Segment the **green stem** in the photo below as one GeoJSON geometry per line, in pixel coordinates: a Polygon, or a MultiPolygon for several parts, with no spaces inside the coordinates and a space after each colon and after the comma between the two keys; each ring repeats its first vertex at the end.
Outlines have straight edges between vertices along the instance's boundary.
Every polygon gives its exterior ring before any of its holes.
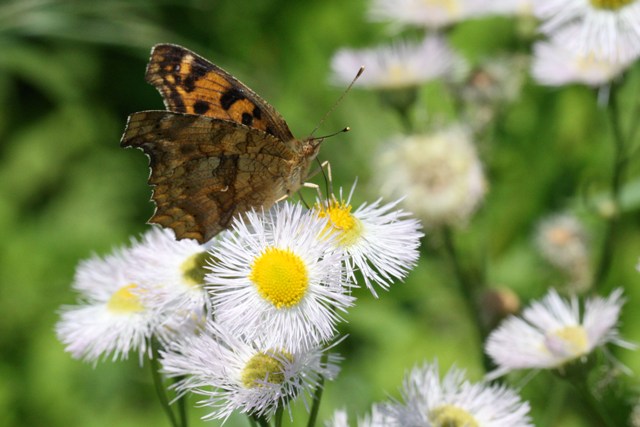
{"type": "Polygon", "coordinates": [[[249,422],[250,426],[251,427],[257,427],[258,425],[254,418],[252,416],[248,415],[247,418],[249,422]]]}
{"type": "Polygon", "coordinates": [[[178,427],[182,426],[178,422],[170,406],[160,372],[158,344],[152,341],[152,355],[149,360],[153,380],[156,392],[161,405],[170,423],[174,427],[178,427]]]}
{"type": "Polygon", "coordinates": [[[592,425],[597,426],[615,427],[615,424],[600,400],[597,399],[593,394],[585,380],[579,381],[573,380],[569,382],[578,392],[583,401],[584,406],[591,412],[590,418],[592,425]]]}
{"type": "MultiPolygon", "coordinates": [[[[316,387],[313,398],[313,402],[309,417],[307,424],[307,427],[314,427],[317,419],[320,403],[322,397],[324,382],[324,376],[321,375],[318,381],[318,385],[316,387]]],[[[323,356],[323,363],[328,356],[326,352],[323,356]]]]}
{"type": "Polygon", "coordinates": [[[611,90],[608,112],[608,116],[614,144],[614,153],[612,165],[612,174],[610,184],[610,188],[613,207],[613,212],[607,221],[598,266],[594,278],[594,289],[597,289],[605,280],[610,270],[612,261],[614,259],[615,243],[619,224],[621,200],[620,199],[622,184],[628,161],[624,133],[622,129],[618,105],[617,93],[618,85],[613,83],[611,90]]]}
{"type": "MultiPolygon", "coordinates": [[[[186,407],[187,402],[187,398],[186,394],[179,396],[177,401],[178,411],[179,416],[180,420],[180,425],[183,427],[188,427],[187,406],[186,407]]],[[[176,378],[175,383],[183,379],[183,377],[178,377],[180,378],[176,378]]]]}
{"type": "Polygon", "coordinates": [[[275,422],[275,427],[280,427],[282,426],[283,412],[283,407],[282,405],[278,407],[275,413],[275,419],[274,424],[275,422]]]}
{"type": "Polygon", "coordinates": [[[261,427],[270,427],[268,421],[262,416],[250,416],[250,419],[253,420],[253,425],[257,425],[256,424],[261,427]]]}
{"type": "MultiPolygon", "coordinates": [[[[477,294],[480,283],[474,284],[465,271],[463,267],[457,250],[454,243],[453,232],[450,227],[445,225],[442,230],[444,245],[445,250],[451,264],[458,286],[459,291],[463,298],[468,312],[476,326],[477,337],[480,342],[480,346],[482,349],[485,339],[487,338],[488,332],[485,327],[477,302],[477,294]]],[[[494,367],[487,355],[482,350],[483,364],[487,371],[494,367]]]]}

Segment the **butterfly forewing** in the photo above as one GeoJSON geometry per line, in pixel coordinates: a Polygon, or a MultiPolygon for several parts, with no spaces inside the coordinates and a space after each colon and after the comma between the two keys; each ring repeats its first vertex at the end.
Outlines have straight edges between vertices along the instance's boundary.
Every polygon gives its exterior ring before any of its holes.
{"type": "Polygon", "coordinates": [[[158,44],[152,49],[150,61],[147,68],[146,79],[159,90],[163,97],[168,110],[176,112],[195,114],[232,121],[271,134],[286,144],[294,139],[286,123],[277,111],[250,89],[224,70],[185,48],[169,44],[158,44]]]}

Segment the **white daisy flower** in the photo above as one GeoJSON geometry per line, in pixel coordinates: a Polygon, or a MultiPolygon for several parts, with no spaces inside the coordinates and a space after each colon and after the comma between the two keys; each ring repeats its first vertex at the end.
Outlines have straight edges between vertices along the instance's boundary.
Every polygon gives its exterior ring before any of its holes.
{"type": "Polygon", "coordinates": [[[355,189],[355,183],[348,197],[344,199],[341,188],[337,199],[333,194],[326,200],[317,202],[315,209],[321,217],[329,219],[330,231],[335,237],[336,248],[345,252],[345,264],[348,277],[356,283],[355,270],[360,270],[367,287],[377,298],[374,283],[387,290],[394,279],[404,279],[408,273],[416,264],[419,256],[418,249],[422,235],[419,231],[420,225],[417,220],[408,218],[409,214],[396,208],[399,201],[384,205],[378,200],[369,205],[363,204],[352,212],[351,198],[355,189]]]}
{"type": "Polygon", "coordinates": [[[404,403],[392,404],[384,407],[393,423],[389,425],[411,426],[502,427],[533,427],[528,414],[530,409],[528,402],[523,402],[515,392],[507,387],[480,383],[473,384],[466,380],[464,371],[452,368],[441,380],[437,362],[414,368],[405,379],[402,391],[404,403]]]}
{"type": "Polygon", "coordinates": [[[493,379],[515,369],[539,368],[548,369],[559,368],[569,362],[586,357],[596,348],[611,343],[628,348],[633,346],[620,338],[616,327],[623,302],[621,289],[615,290],[608,298],[596,297],[587,299],[582,311],[576,296],[567,301],[562,299],[553,288],[541,301],[536,301],[523,311],[522,317],[511,316],[489,335],[486,345],[485,351],[494,361],[498,367],[489,377],[493,379]]]}
{"type": "Polygon", "coordinates": [[[234,411],[260,417],[270,417],[278,407],[287,406],[291,400],[301,396],[307,409],[309,407],[307,399],[319,384],[320,376],[330,380],[335,378],[339,370],[337,363],[341,360],[337,355],[329,354],[327,361],[322,361],[323,350],[318,348],[309,349],[304,351],[288,351],[284,349],[271,347],[259,341],[247,342],[212,322],[207,322],[206,330],[202,334],[189,336],[184,340],[175,343],[166,351],[161,351],[162,359],[162,372],[168,376],[182,378],[175,386],[179,394],[190,392],[205,397],[197,404],[211,408],[211,412],[202,418],[206,420],[217,419],[226,420],[234,411]]]}
{"type": "Polygon", "coordinates": [[[532,77],[540,84],[548,86],[561,86],[575,83],[579,83],[594,87],[598,87],[609,84],[617,77],[630,65],[629,61],[622,62],[610,59],[598,58],[592,53],[582,53],[568,48],[566,42],[560,41],[563,37],[545,41],[537,42],[533,48],[533,58],[531,66],[532,77]]]}
{"type": "Polygon", "coordinates": [[[390,22],[399,25],[406,25],[423,27],[435,29],[442,28],[466,19],[472,11],[470,0],[373,0],[371,6],[369,15],[372,21],[390,22]]]}
{"type": "Polygon", "coordinates": [[[455,225],[464,224],[479,205],[486,191],[487,187],[481,163],[467,131],[460,127],[455,126],[430,135],[413,135],[396,138],[376,159],[376,176],[381,194],[386,197],[395,199],[403,197],[401,204],[409,211],[421,219],[425,227],[434,227],[446,224],[455,225]]]}
{"type": "Polygon", "coordinates": [[[146,305],[154,308],[163,319],[157,330],[158,336],[167,342],[184,335],[203,323],[209,312],[209,301],[204,279],[206,273],[205,266],[210,260],[207,250],[216,240],[203,245],[192,239],[177,240],[173,231],[165,228],[154,227],[142,237],[142,241],[131,249],[143,269],[146,280],[142,282],[140,295],[146,305]]]}
{"type": "Polygon", "coordinates": [[[223,237],[211,251],[211,256],[219,261],[210,267],[211,273],[205,277],[212,296],[216,319],[236,334],[246,335],[249,340],[264,339],[267,345],[277,348],[284,347],[296,352],[300,349],[309,348],[333,338],[336,324],[341,319],[337,311],[345,312],[354,302],[343,268],[343,254],[335,249],[335,244],[327,233],[327,220],[321,220],[314,211],[305,211],[298,205],[286,203],[276,206],[266,214],[248,213],[245,218],[233,221],[233,232],[223,237]]]}
{"type": "Polygon", "coordinates": [[[403,40],[390,45],[369,49],[354,50],[350,49],[339,50],[332,59],[333,81],[341,85],[350,83],[360,66],[365,66],[365,71],[356,83],[357,86],[375,89],[396,89],[416,86],[428,81],[446,76],[450,74],[456,62],[456,56],[444,39],[440,37],[431,36],[418,43],[403,40]]]}
{"type": "Polygon", "coordinates": [[[533,14],[533,4],[534,0],[493,0],[489,1],[485,0],[469,0],[471,4],[470,8],[472,11],[471,16],[475,17],[487,15],[523,16],[529,16],[533,14]]]}
{"type": "Polygon", "coordinates": [[[594,54],[600,59],[611,61],[627,61],[632,60],[640,55],[640,0],[539,0],[534,3],[534,13],[544,21],[541,26],[541,31],[546,34],[560,36],[560,43],[585,55],[594,54]],[[564,30],[571,27],[570,31],[564,30]]]}
{"type": "MultiPolygon", "coordinates": [[[[358,419],[357,426],[360,427],[389,427],[394,425],[382,408],[382,405],[373,405],[372,408],[371,413],[363,417],[358,419]]],[[[325,427],[349,427],[348,416],[345,409],[335,411],[332,418],[325,423],[325,427]]]]}
{"type": "Polygon", "coordinates": [[[126,359],[131,351],[139,351],[140,362],[150,350],[148,342],[158,321],[156,312],[151,308],[144,305],[140,297],[140,281],[137,272],[140,266],[132,256],[131,249],[121,249],[103,258],[95,257],[81,262],[76,271],[73,287],[80,295],[81,303],[76,306],[66,306],[62,308],[61,319],[56,326],[57,335],[60,341],[65,344],[66,349],[73,357],[96,363],[100,357],[106,358],[111,354],[113,360],[126,359]]]}

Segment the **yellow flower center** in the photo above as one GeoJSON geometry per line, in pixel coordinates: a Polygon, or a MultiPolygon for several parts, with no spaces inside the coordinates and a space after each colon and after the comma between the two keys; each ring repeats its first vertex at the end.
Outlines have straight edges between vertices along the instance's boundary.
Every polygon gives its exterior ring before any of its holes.
{"type": "Polygon", "coordinates": [[[591,4],[594,8],[599,9],[614,11],[622,8],[626,6],[635,2],[637,0],[590,0],[591,4]]]}
{"type": "Polygon", "coordinates": [[[305,295],[309,282],[306,266],[303,260],[292,251],[271,247],[265,250],[258,256],[253,261],[249,278],[255,284],[260,295],[267,300],[277,308],[289,308],[299,303],[305,295]]]}
{"type": "Polygon", "coordinates": [[[453,405],[446,404],[435,408],[429,413],[429,419],[434,427],[479,427],[478,423],[470,413],[463,409],[453,405]]]}
{"type": "Polygon", "coordinates": [[[113,294],[107,304],[107,309],[113,312],[122,314],[139,312],[144,310],[144,307],[141,303],[137,294],[133,292],[137,287],[137,284],[130,284],[122,287],[113,294]]]}
{"type": "Polygon", "coordinates": [[[293,357],[286,351],[281,351],[276,354],[272,351],[268,352],[272,354],[262,352],[255,354],[247,363],[241,373],[241,382],[245,388],[254,388],[264,386],[263,382],[268,382],[274,384],[281,384],[285,381],[284,372],[284,361],[293,361],[293,357]]]}
{"type": "Polygon", "coordinates": [[[330,222],[331,232],[338,234],[338,241],[340,245],[347,247],[353,245],[360,239],[362,232],[362,222],[351,214],[352,206],[345,203],[333,200],[326,206],[317,206],[318,214],[321,218],[329,218],[330,222]]]}
{"type": "Polygon", "coordinates": [[[457,0],[423,0],[424,4],[429,7],[436,7],[444,10],[449,14],[454,16],[460,13],[460,2],[457,0]]]}
{"type": "Polygon", "coordinates": [[[213,259],[208,251],[204,251],[193,255],[185,260],[180,267],[184,281],[194,287],[199,287],[203,285],[205,276],[208,271],[204,268],[213,259]]]}
{"type": "Polygon", "coordinates": [[[587,353],[589,348],[589,342],[587,334],[584,328],[578,325],[579,326],[569,326],[556,330],[546,336],[545,343],[548,350],[555,355],[570,358],[577,358],[587,353]]]}

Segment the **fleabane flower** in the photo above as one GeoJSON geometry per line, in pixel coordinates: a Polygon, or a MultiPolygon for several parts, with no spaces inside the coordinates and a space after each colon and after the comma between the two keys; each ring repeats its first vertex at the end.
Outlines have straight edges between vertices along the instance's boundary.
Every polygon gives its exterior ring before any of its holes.
{"type": "Polygon", "coordinates": [[[337,249],[345,253],[345,264],[348,277],[355,282],[355,271],[359,270],[362,274],[365,284],[376,298],[375,283],[387,290],[394,279],[404,279],[417,262],[419,242],[423,234],[419,232],[420,226],[418,221],[409,217],[408,213],[396,208],[399,201],[382,205],[380,199],[371,204],[364,203],[354,210],[350,202],[355,188],[355,183],[348,197],[344,199],[341,188],[337,198],[332,194],[325,200],[318,200],[314,209],[320,217],[328,219],[329,230],[337,249]]]}
{"type": "Polygon", "coordinates": [[[456,126],[429,135],[415,135],[399,137],[386,146],[377,158],[375,164],[378,187],[382,195],[392,199],[403,198],[401,205],[422,220],[425,227],[435,227],[447,224],[452,225],[464,224],[479,205],[487,188],[482,166],[468,132],[463,128],[456,126]]]}
{"type": "Polygon", "coordinates": [[[582,310],[576,297],[567,300],[560,297],[553,288],[542,300],[534,302],[524,310],[522,317],[511,316],[489,335],[485,348],[486,352],[493,360],[498,367],[489,377],[494,378],[513,370],[530,368],[539,369],[561,368],[565,364],[584,358],[597,348],[610,343],[629,348],[633,347],[619,337],[617,325],[623,301],[621,288],[616,290],[607,298],[595,297],[587,299],[582,310]]]}
{"type": "Polygon", "coordinates": [[[103,258],[96,256],[80,263],[76,271],[73,287],[80,295],[80,303],[75,306],[62,306],[61,318],[56,327],[57,336],[65,346],[65,350],[75,358],[95,363],[101,358],[107,358],[111,355],[113,360],[126,359],[131,351],[138,351],[141,363],[149,349],[148,341],[159,321],[157,311],[143,303],[140,292],[141,286],[139,271],[140,267],[130,248],[117,250],[103,258]]]}
{"type": "Polygon", "coordinates": [[[372,21],[387,22],[402,26],[414,26],[435,29],[442,28],[466,19],[473,11],[472,5],[473,1],[467,0],[373,0],[370,7],[369,16],[372,21]]]}
{"type": "Polygon", "coordinates": [[[318,347],[297,351],[265,345],[262,341],[247,341],[209,320],[203,333],[189,336],[183,340],[175,342],[165,351],[161,352],[162,371],[166,376],[181,378],[174,387],[180,395],[189,392],[205,397],[197,403],[212,410],[203,419],[227,419],[234,411],[260,417],[270,417],[278,407],[287,406],[294,398],[301,397],[308,409],[308,397],[319,384],[320,376],[330,380],[337,377],[339,357],[330,353],[326,361],[322,360],[324,349],[318,347]]]}
{"type": "Polygon", "coordinates": [[[537,42],[533,48],[533,58],[531,66],[532,77],[540,84],[548,86],[561,86],[576,83],[583,84],[594,87],[602,86],[610,83],[617,77],[630,65],[630,61],[622,61],[598,57],[590,52],[582,52],[569,49],[565,41],[560,41],[564,37],[558,37],[550,40],[537,42]]]}
{"type": "Polygon", "coordinates": [[[414,368],[405,379],[402,390],[403,402],[385,406],[384,410],[391,421],[389,425],[405,426],[474,427],[533,427],[528,414],[530,409],[528,403],[521,400],[517,393],[507,387],[480,383],[472,383],[465,379],[465,372],[454,367],[441,379],[437,362],[414,368]]]}
{"type": "Polygon", "coordinates": [[[420,42],[400,41],[390,45],[361,50],[345,49],[339,50],[332,59],[333,80],[339,84],[347,84],[351,82],[356,72],[361,66],[365,66],[365,71],[356,83],[360,87],[372,89],[399,89],[416,86],[431,80],[447,76],[455,65],[456,56],[443,38],[431,35],[420,42]]]}
{"type": "MultiPolygon", "coordinates": [[[[358,419],[356,425],[359,427],[390,427],[395,425],[382,409],[383,404],[373,404],[371,412],[363,417],[358,419]]],[[[341,409],[335,411],[331,419],[325,422],[325,427],[349,427],[348,416],[345,409],[341,409]]]]}
{"type": "Polygon", "coordinates": [[[542,20],[541,31],[548,35],[560,38],[559,42],[583,55],[595,55],[597,59],[603,59],[609,61],[631,61],[638,58],[640,54],[640,0],[539,0],[534,3],[534,14],[542,20]],[[570,31],[565,30],[570,27],[570,31]]]}
{"type": "Polygon", "coordinates": [[[204,280],[206,272],[205,266],[210,260],[207,250],[216,240],[204,245],[192,239],[176,240],[173,230],[154,227],[143,235],[141,241],[132,248],[133,254],[140,264],[141,273],[145,278],[141,285],[140,297],[145,305],[153,308],[163,320],[156,330],[159,338],[170,341],[190,332],[204,321],[209,312],[209,302],[204,280]]]}
{"type": "Polygon", "coordinates": [[[302,210],[301,206],[284,203],[275,206],[271,211],[265,213],[249,212],[245,218],[234,221],[231,233],[221,238],[218,244],[211,249],[211,256],[218,261],[210,267],[210,272],[206,277],[207,287],[211,294],[217,320],[234,333],[244,335],[250,340],[261,339],[274,348],[287,348],[293,351],[311,347],[331,339],[335,332],[335,324],[341,319],[338,312],[343,311],[353,304],[354,298],[350,296],[350,288],[343,267],[343,252],[335,250],[335,244],[327,230],[327,221],[319,218],[315,212],[302,210]]]}

